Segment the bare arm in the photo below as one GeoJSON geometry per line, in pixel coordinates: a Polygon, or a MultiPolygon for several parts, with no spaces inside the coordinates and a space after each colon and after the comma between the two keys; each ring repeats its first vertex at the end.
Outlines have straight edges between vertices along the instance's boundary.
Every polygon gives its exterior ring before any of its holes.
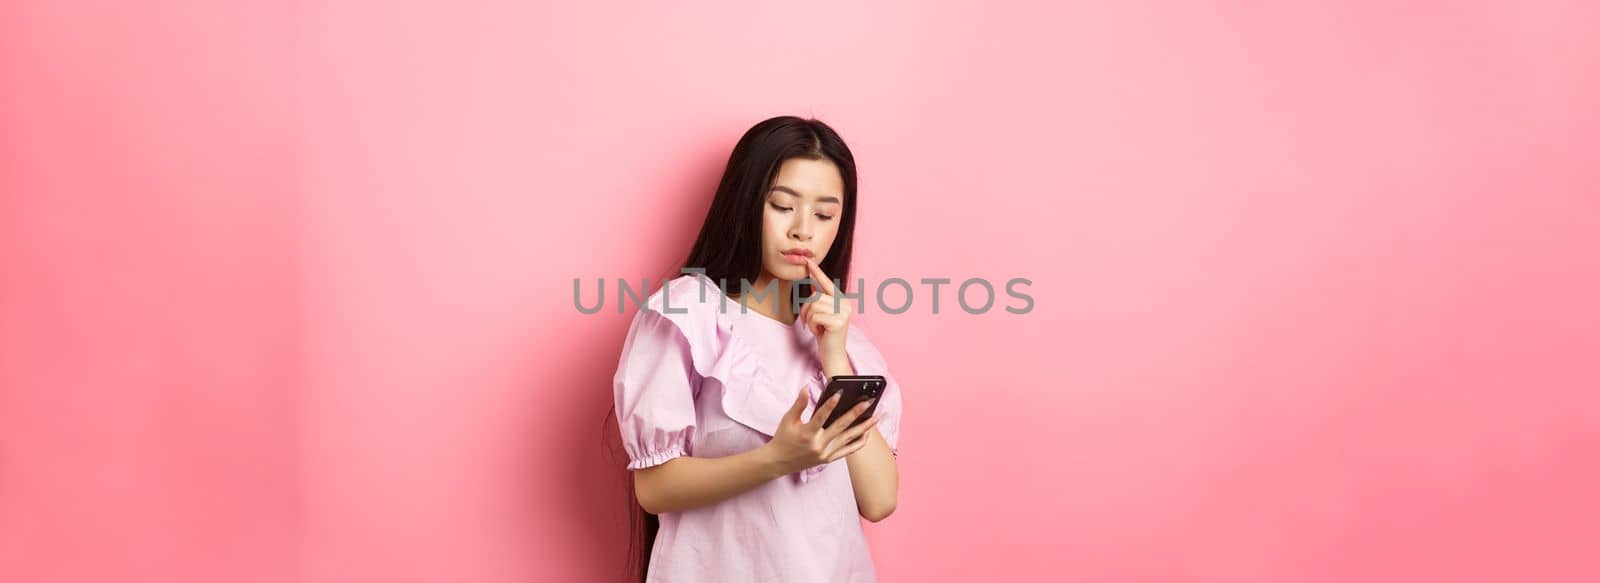
{"type": "Polygon", "coordinates": [[[638,501],[646,511],[655,514],[682,511],[714,504],[745,492],[785,474],[764,446],[741,453],[717,458],[681,456],[659,465],[634,471],[633,477],[638,501]]]}
{"type": "MultiPolygon", "coordinates": [[[[866,432],[867,442],[861,449],[846,458],[859,515],[872,522],[881,521],[893,513],[896,507],[898,484],[898,472],[896,462],[887,443],[878,430],[874,427],[866,432]]],[[[829,365],[826,373],[829,378],[856,374],[846,355],[835,355],[828,359],[829,365]]]]}
{"type": "MultiPolygon", "coordinates": [[[[875,427],[870,427],[857,450],[848,455],[847,462],[859,514],[870,521],[877,522],[892,514],[896,506],[898,483],[898,471],[892,453],[885,440],[875,427]]],[[[799,315],[807,321],[807,327],[817,335],[818,353],[825,373],[829,378],[856,374],[845,347],[851,312],[849,304],[838,301],[836,283],[829,279],[814,260],[808,258],[806,262],[811,278],[821,290],[815,302],[806,304],[799,315]]],[[[870,422],[875,425],[877,418],[870,422]]]]}
{"type": "Polygon", "coordinates": [[[876,522],[883,520],[893,513],[896,507],[898,483],[898,472],[896,462],[887,443],[876,428],[868,432],[868,442],[862,449],[846,458],[859,513],[869,521],[876,522]]]}
{"type": "Polygon", "coordinates": [[[850,409],[829,429],[821,425],[831,414],[839,399],[833,396],[817,410],[808,421],[801,421],[802,413],[809,401],[806,387],[801,387],[796,400],[781,420],[775,436],[764,445],[742,453],[716,458],[678,457],[653,467],[636,470],[634,475],[636,496],[643,509],[654,514],[687,510],[713,504],[738,495],[776,478],[848,456],[862,449],[868,442],[868,432],[875,434],[876,418],[849,428],[866,407],[864,403],[850,409]]]}

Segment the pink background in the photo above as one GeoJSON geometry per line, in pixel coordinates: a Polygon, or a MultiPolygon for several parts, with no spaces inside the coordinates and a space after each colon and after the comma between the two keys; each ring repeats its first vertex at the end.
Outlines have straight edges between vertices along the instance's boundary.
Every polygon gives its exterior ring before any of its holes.
{"type": "Polygon", "coordinates": [[[774,114],[816,115],[842,132],[861,164],[859,276],[1032,278],[1033,313],[967,316],[942,292],[940,312],[860,316],[907,390],[899,511],[867,530],[884,580],[1285,581],[1596,581],[1600,564],[1600,130],[1600,13],[1591,2],[1110,3],[1093,6],[897,2],[580,4],[314,2],[127,6],[72,0],[2,4],[0,72],[0,581],[614,581],[626,541],[621,465],[603,456],[609,385],[628,315],[581,315],[572,307],[571,278],[655,277],[688,249],[733,141],[752,123],[774,114]]]}

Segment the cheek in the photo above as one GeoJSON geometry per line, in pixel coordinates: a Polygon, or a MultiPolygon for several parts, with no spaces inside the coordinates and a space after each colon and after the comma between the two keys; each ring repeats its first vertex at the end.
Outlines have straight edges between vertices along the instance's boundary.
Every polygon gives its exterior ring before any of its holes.
{"type": "Polygon", "coordinates": [[[784,247],[788,238],[788,225],[784,216],[780,213],[769,208],[764,217],[763,223],[762,246],[763,263],[773,267],[780,267],[788,264],[777,258],[777,252],[784,247]]]}
{"type": "Polygon", "coordinates": [[[781,222],[781,218],[776,211],[769,208],[764,214],[763,219],[763,239],[766,246],[775,248],[778,244],[784,240],[784,228],[781,222]]]}
{"type": "Polygon", "coordinates": [[[835,221],[828,224],[819,234],[821,239],[820,244],[820,249],[825,251],[830,249],[837,235],[838,231],[837,222],[835,221]]]}

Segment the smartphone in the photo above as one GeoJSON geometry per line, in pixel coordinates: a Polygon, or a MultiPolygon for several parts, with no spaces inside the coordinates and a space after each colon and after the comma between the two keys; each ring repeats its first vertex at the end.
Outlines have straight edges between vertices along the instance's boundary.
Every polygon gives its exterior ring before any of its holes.
{"type": "Polygon", "coordinates": [[[842,394],[840,400],[823,424],[825,428],[849,411],[851,407],[863,401],[871,401],[867,409],[861,413],[851,425],[853,427],[868,420],[873,416],[879,400],[886,386],[886,378],[880,375],[848,375],[832,377],[820,397],[819,407],[836,393],[842,394]]]}

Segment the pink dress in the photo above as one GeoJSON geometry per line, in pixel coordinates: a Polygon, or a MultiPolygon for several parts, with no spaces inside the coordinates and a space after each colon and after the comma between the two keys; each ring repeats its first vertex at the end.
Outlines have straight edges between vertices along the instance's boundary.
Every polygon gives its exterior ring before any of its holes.
{"type": "MultiPolygon", "coordinates": [[[[753,311],[742,312],[739,302],[723,295],[714,281],[698,273],[678,277],[650,296],[631,323],[614,380],[614,399],[623,445],[630,458],[629,471],[654,466],[679,456],[719,457],[741,453],[765,444],[805,384],[811,397],[802,418],[809,420],[825,382],[811,332],[800,321],[788,326],[753,311]]],[[[660,525],[649,567],[649,581],[665,583],[712,581],[770,582],[875,582],[875,573],[855,501],[845,458],[779,478],[711,506],[659,515],[660,525]]],[[[896,456],[902,406],[901,392],[881,356],[854,321],[846,338],[846,351],[856,373],[884,375],[888,381],[876,413],[881,417],[878,429],[896,456]]]]}

